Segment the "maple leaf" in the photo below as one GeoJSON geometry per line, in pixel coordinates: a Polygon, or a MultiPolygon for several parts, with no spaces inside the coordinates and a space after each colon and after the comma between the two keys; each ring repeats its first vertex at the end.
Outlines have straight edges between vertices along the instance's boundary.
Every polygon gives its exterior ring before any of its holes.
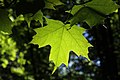
{"type": "Polygon", "coordinates": [[[31,42],[31,43],[38,44],[40,48],[46,46],[46,45],[50,45],[51,46],[50,57],[49,55],[49,60],[54,62],[55,66],[53,73],[63,62],[66,66],[68,66],[69,52],[72,51],[76,53],[77,55],[81,55],[87,58],[88,58],[87,52],[88,54],[88,50],[87,48],[92,45],[90,45],[82,34],[82,33],[86,30],[82,28],[75,25],[70,28],[70,25],[69,24],[65,25],[60,21],[56,20],[48,19],[46,18],[48,25],[44,27],[36,29],[35,30],[37,34],[34,36],[32,41],[31,42]]]}

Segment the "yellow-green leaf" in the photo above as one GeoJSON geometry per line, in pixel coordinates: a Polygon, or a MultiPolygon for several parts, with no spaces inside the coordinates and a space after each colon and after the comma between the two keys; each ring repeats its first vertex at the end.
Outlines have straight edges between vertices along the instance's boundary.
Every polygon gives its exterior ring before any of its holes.
{"type": "Polygon", "coordinates": [[[18,74],[19,75],[23,75],[25,70],[24,67],[16,67],[18,68],[14,67],[11,67],[11,72],[14,73],[18,74]]]}
{"type": "Polygon", "coordinates": [[[63,63],[67,66],[68,65],[69,53],[71,51],[75,52],[77,55],[81,55],[87,58],[88,58],[87,52],[88,54],[88,48],[90,45],[87,41],[82,34],[82,33],[86,30],[82,28],[75,25],[74,25],[71,29],[69,24],[65,25],[60,21],[56,20],[48,19],[46,19],[48,24],[47,26],[41,28],[35,29],[36,33],[37,33],[33,38],[32,42],[31,43],[37,44],[40,46],[38,47],[43,47],[47,45],[50,45],[51,46],[50,57],[49,55],[49,60],[54,62],[55,66],[54,71],[63,63]]]}

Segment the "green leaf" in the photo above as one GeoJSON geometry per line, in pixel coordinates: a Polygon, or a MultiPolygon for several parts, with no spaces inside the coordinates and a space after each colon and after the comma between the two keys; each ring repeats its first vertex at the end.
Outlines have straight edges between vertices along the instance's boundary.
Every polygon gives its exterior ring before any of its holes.
{"type": "Polygon", "coordinates": [[[85,4],[86,5],[91,8],[102,13],[107,15],[113,12],[120,7],[116,4],[114,4],[116,3],[111,0],[94,0],[90,2],[85,4]]]}
{"type": "Polygon", "coordinates": [[[54,62],[55,66],[54,71],[63,63],[67,66],[68,66],[69,52],[72,51],[76,53],[77,55],[81,55],[87,58],[88,58],[87,52],[88,54],[88,49],[87,49],[90,45],[87,41],[82,34],[82,33],[86,30],[82,28],[75,25],[74,26],[70,28],[70,25],[69,24],[65,25],[60,21],[56,20],[48,19],[46,19],[48,24],[47,26],[41,28],[35,29],[35,30],[37,34],[34,36],[32,41],[31,42],[31,43],[38,44],[40,48],[46,46],[46,45],[50,45],[51,46],[51,50],[49,60],[54,62]]]}
{"type": "MultiPolygon", "coordinates": [[[[74,16],[70,21],[72,27],[75,23],[80,22],[86,22],[89,26],[93,26],[101,22],[103,22],[101,21],[105,18],[95,12],[94,10],[91,10],[87,7],[84,7],[80,8],[80,9],[74,16]]],[[[74,14],[74,13],[73,12],[73,14],[74,14]]]]}
{"type": "Polygon", "coordinates": [[[75,23],[80,22],[84,22],[84,21],[88,23],[89,26],[93,26],[100,23],[103,19],[104,21],[105,15],[107,15],[115,11],[118,7],[117,3],[116,5],[112,0],[94,0],[92,1],[87,3],[83,5],[75,5],[72,9],[71,13],[74,15],[72,19],[70,20],[71,24],[72,27],[75,23]]]}
{"type": "Polygon", "coordinates": [[[55,10],[54,6],[60,5],[64,5],[63,4],[60,0],[46,0],[45,3],[45,7],[44,8],[50,9],[54,9],[55,10]]]}
{"type": "Polygon", "coordinates": [[[74,7],[72,9],[71,14],[73,15],[77,13],[83,6],[81,5],[74,5],[74,7]]]}
{"type": "Polygon", "coordinates": [[[59,0],[46,0],[49,2],[55,5],[62,5],[63,3],[59,0]]]}
{"type": "Polygon", "coordinates": [[[39,21],[42,25],[43,27],[43,14],[40,9],[33,17],[34,20],[39,21]]]}
{"type": "Polygon", "coordinates": [[[0,31],[7,32],[8,33],[12,33],[11,28],[12,30],[12,25],[11,27],[12,23],[8,16],[8,12],[4,9],[0,9],[0,31]]]}
{"type": "Polygon", "coordinates": [[[30,13],[31,14],[28,14],[24,15],[24,17],[27,22],[29,27],[30,27],[30,24],[31,20],[39,21],[42,25],[43,27],[43,14],[40,9],[39,11],[34,14],[34,15],[30,13]]]}
{"type": "Polygon", "coordinates": [[[52,3],[45,1],[45,7],[43,8],[47,9],[51,9],[55,10],[54,5],[52,3]]]}
{"type": "Polygon", "coordinates": [[[33,19],[32,16],[34,14],[30,13],[29,14],[25,14],[24,16],[24,20],[26,20],[28,24],[29,28],[30,26],[31,20],[33,19]]]}

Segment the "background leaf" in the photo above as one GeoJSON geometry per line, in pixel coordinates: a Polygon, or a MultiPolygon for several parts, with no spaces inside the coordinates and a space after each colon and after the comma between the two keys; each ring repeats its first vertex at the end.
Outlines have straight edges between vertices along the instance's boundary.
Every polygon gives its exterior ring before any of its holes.
{"type": "Polygon", "coordinates": [[[55,10],[54,6],[60,5],[64,5],[63,4],[60,0],[46,0],[45,3],[45,7],[44,8],[50,9],[54,9],[55,10]]]}
{"type": "Polygon", "coordinates": [[[29,27],[30,27],[31,20],[39,21],[42,25],[43,27],[43,12],[42,14],[41,10],[40,10],[33,15],[32,13],[24,15],[24,17],[27,22],[29,27]]]}
{"type": "Polygon", "coordinates": [[[0,31],[5,31],[3,32],[11,33],[12,31],[11,32],[12,27],[12,25],[11,27],[12,23],[8,16],[8,12],[4,9],[0,9],[0,31]]]}
{"type": "Polygon", "coordinates": [[[107,17],[104,15],[107,15],[115,11],[118,7],[117,3],[116,5],[112,0],[94,0],[92,1],[87,3],[83,5],[75,5],[73,8],[71,12],[74,16],[73,17],[70,21],[71,22],[71,26],[72,26],[76,23],[78,22],[82,22],[86,21],[87,22],[89,26],[93,26],[99,23],[103,20],[105,19],[103,18],[107,17]]]}
{"type": "Polygon", "coordinates": [[[91,8],[97,11],[107,15],[115,11],[119,6],[116,4],[111,0],[94,0],[90,2],[85,4],[86,5],[91,8]],[[106,5],[106,3],[107,3],[107,4],[106,5]]]}
{"type": "MultiPolygon", "coordinates": [[[[71,22],[71,26],[73,26],[75,23],[80,22],[86,22],[89,26],[93,26],[101,22],[103,22],[101,21],[105,18],[103,17],[95,12],[95,11],[90,9],[87,7],[83,7],[81,8],[80,6],[80,9],[74,16],[70,21],[71,22]]],[[[76,8],[76,10],[77,10],[77,9],[76,8]]],[[[73,12],[73,14],[74,14],[74,13],[73,12]]]]}
{"type": "Polygon", "coordinates": [[[43,14],[40,9],[33,17],[34,20],[39,21],[42,25],[43,27],[43,14]]]}

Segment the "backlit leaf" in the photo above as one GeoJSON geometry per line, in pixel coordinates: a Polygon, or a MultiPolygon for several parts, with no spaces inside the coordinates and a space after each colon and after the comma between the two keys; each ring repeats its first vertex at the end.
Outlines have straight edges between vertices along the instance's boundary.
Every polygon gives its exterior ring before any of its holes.
{"type": "Polygon", "coordinates": [[[82,28],[75,25],[74,26],[70,28],[70,25],[69,24],[65,25],[60,21],[56,20],[48,19],[46,19],[48,24],[47,26],[41,28],[35,29],[36,33],[37,33],[33,38],[32,42],[31,43],[37,44],[40,46],[38,47],[43,47],[47,45],[50,45],[51,46],[51,50],[49,60],[54,62],[55,66],[54,71],[63,63],[67,66],[68,66],[69,52],[72,51],[76,53],[77,55],[81,55],[87,58],[88,58],[87,52],[88,54],[88,49],[87,49],[90,45],[87,41],[82,34],[82,33],[86,30],[82,28]]]}

